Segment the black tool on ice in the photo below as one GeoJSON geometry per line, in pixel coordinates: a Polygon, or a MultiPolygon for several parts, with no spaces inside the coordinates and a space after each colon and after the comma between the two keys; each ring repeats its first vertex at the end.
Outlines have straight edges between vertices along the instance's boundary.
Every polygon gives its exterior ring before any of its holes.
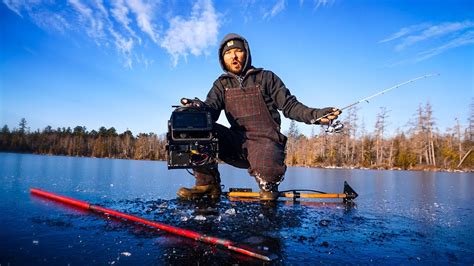
{"type": "MultiPolygon", "coordinates": [[[[411,79],[401,83],[395,85],[389,88],[383,90],[372,95],[357,101],[351,104],[340,109],[338,109],[338,111],[342,111],[350,108],[363,102],[365,102],[369,103],[369,100],[375,97],[383,94],[391,90],[398,88],[402,86],[416,81],[422,79],[435,76],[439,76],[441,74],[437,73],[435,74],[428,74],[411,79]]],[[[327,127],[326,132],[331,133],[337,133],[341,132],[344,126],[340,121],[336,120],[336,121],[332,123],[330,122],[327,127]]],[[[310,120],[313,125],[314,124],[322,119],[334,114],[336,112],[330,112],[318,118],[310,120]]]]}
{"type": "MultiPolygon", "coordinates": [[[[354,199],[358,197],[358,194],[345,180],[344,185],[343,193],[329,193],[316,190],[306,189],[296,189],[280,191],[278,197],[281,198],[289,198],[295,201],[300,198],[311,199],[343,199],[343,203],[352,203],[354,199]]],[[[257,192],[253,192],[251,188],[229,188],[229,192],[223,192],[223,194],[231,198],[253,198],[258,199],[260,194],[257,192]]]]}
{"type": "Polygon", "coordinates": [[[217,166],[217,159],[219,150],[217,137],[213,130],[213,123],[210,112],[202,101],[197,98],[193,99],[181,98],[182,106],[172,106],[174,109],[168,122],[167,142],[166,147],[167,153],[168,169],[185,169],[203,166],[213,167],[217,166]]]}

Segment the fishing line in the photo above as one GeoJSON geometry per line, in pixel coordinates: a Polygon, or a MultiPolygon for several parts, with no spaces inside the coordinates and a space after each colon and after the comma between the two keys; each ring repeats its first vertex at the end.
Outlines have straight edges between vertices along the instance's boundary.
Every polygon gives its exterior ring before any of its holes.
{"type": "MultiPolygon", "coordinates": [[[[417,77],[403,82],[378,92],[370,96],[366,97],[335,111],[326,114],[318,118],[310,120],[311,124],[314,124],[322,119],[334,114],[336,112],[345,110],[357,105],[363,102],[369,103],[369,100],[380,95],[382,95],[389,91],[396,89],[403,86],[414,82],[419,80],[440,75],[438,72],[433,74],[428,74],[417,77]]],[[[344,126],[341,122],[337,121],[333,123],[330,122],[325,132],[332,133],[336,133],[341,132],[344,126]]]]}

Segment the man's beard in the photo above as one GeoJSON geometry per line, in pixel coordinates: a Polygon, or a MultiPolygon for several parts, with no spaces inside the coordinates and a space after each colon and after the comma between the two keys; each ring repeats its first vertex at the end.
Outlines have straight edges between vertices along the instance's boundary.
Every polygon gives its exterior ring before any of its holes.
{"type": "Polygon", "coordinates": [[[233,60],[230,64],[226,63],[226,67],[228,71],[234,74],[238,74],[242,73],[244,64],[245,63],[237,60],[233,60]],[[232,63],[236,62],[239,63],[234,65],[234,64],[232,63]]]}

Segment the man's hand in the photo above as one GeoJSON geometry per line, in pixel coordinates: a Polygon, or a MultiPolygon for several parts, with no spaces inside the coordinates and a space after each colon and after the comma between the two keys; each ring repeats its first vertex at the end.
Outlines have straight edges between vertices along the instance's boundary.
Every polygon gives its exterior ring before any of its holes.
{"type": "Polygon", "coordinates": [[[182,98],[180,101],[183,106],[188,107],[204,107],[205,105],[206,104],[197,98],[194,99],[182,98]]]}
{"type": "Polygon", "coordinates": [[[318,110],[316,119],[320,118],[319,123],[324,125],[328,124],[333,120],[337,119],[338,117],[342,112],[342,111],[336,108],[332,107],[328,107],[318,110]]]}

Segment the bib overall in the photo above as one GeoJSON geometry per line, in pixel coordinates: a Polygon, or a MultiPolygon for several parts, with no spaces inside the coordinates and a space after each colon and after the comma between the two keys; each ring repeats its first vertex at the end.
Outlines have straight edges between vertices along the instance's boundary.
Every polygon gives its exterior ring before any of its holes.
{"type": "MultiPolygon", "coordinates": [[[[213,125],[219,139],[219,159],[231,165],[241,168],[247,168],[250,175],[255,177],[261,188],[265,190],[270,190],[281,182],[287,166],[284,164],[285,156],[286,137],[279,132],[280,127],[272,118],[263,98],[261,85],[262,76],[262,72],[257,74],[255,83],[246,87],[233,87],[231,82],[224,82],[229,86],[225,88],[225,111],[228,118],[233,126],[230,129],[218,124],[213,125]]],[[[220,182],[220,176],[217,169],[195,168],[196,185],[203,185],[220,182]]]]}

